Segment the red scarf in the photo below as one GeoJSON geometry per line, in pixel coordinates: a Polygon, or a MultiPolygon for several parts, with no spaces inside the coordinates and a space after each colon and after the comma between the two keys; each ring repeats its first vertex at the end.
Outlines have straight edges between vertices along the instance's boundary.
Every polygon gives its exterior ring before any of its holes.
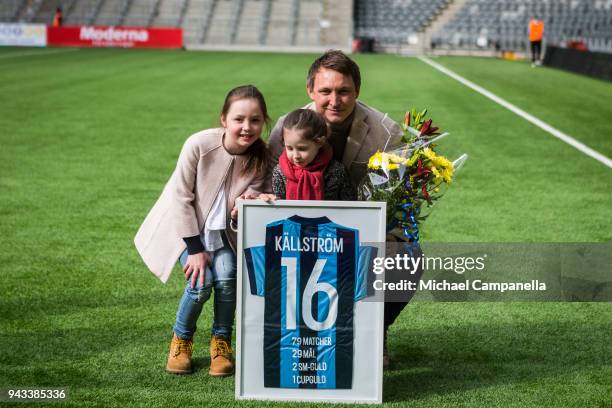
{"type": "Polygon", "coordinates": [[[286,179],[286,200],[323,200],[324,182],[323,174],[332,158],[333,154],[332,147],[326,144],[319,151],[316,157],[309,165],[303,168],[293,164],[288,158],[285,149],[279,159],[281,171],[286,179]]]}

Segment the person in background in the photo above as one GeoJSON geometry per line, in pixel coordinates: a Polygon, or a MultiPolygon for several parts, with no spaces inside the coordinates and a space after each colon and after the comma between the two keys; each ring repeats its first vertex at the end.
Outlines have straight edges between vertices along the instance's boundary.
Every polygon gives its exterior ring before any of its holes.
{"type": "Polygon", "coordinates": [[[58,27],[62,26],[63,16],[61,7],[57,7],[53,18],[52,26],[54,27],[58,27]]]}
{"type": "Polygon", "coordinates": [[[529,22],[528,29],[529,35],[529,39],[531,51],[532,67],[541,64],[540,58],[542,41],[544,33],[544,22],[540,20],[535,17],[532,17],[529,22]]]}

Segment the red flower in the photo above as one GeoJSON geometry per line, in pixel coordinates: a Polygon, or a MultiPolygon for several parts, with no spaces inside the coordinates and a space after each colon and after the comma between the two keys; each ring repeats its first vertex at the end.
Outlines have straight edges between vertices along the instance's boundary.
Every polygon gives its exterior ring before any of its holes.
{"type": "Polygon", "coordinates": [[[426,184],[423,184],[422,187],[422,194],[427,201],[431,206],[432,202],[432,201],[428,193],[426,188],[426,184]]]}
{"type": "Polygon", "coordinates": [[[423,166],[423,164],[422,159],[418,159],[417,166],[417,176],[424,176],[431,172],[427,167],[423,166]]]}
{"type": "Polygon", "coordinates": [[[421,136],[426,135],[433,135],[437,134],[436,131],[440,128],[434,127],[432,125],[432,119],[430,119],[423,123],[420,133],[421,136]]]}
{"type": "Polygon", "coordinates": [[[417,163],[417,176],[419,176],[420,180],[423,184],[421,186],[421,191],[423,196],[431,206],[432,202],[430,195],[428,194],[426,186],[427,186],[427,174],[432,172],[429,169],[424,166],[421,159],[419,159],[417,163]]]}

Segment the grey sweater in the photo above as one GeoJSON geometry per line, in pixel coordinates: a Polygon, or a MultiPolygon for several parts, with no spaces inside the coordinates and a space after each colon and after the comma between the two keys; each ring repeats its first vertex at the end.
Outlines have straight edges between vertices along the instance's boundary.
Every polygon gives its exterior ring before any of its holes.
{"type": "MultiPolygon", "coordinates": [[[[348,201],[355,201],[357,198],[356,189],[351,180],[344,166],[339,162],[335,160],[331,160],[324,172],[324,191],[323,200],[348,201]]],[[[278,163],[274,168],[272,174],[272,185],[273,193],[280,199],[286,199],[286,178],[282,172],[278,163]]]]}

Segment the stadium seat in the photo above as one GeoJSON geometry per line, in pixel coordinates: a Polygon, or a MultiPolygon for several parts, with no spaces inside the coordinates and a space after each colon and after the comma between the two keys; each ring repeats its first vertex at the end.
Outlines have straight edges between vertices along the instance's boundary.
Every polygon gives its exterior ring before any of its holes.
{"type": "MultiPolygon", "coordinates": [[[[497,40],[503,50],[525,51],[528,45],[527,38],[527,27],[529,19],[535,16],[545,21],[545,42],[551,44],[564,44],[570,40],[580,39],[602,51],[612,52],[612,48],[606,48],[606,42],[595,41],[599,38],[611,38],[610,33],[605,33],[606,28],[612,27],[612,0],[583,0],[579,1],[565,0],[507,0],[467,0],[462,9],[433,36],[437,44],[454,48],[458,47],[452,40],[458,33],[472,35],[486,29],[492,47],[497,40]]],[[[467,49],[477,48],[472,39],[462,43],[461,47],[467,49]]]]}

